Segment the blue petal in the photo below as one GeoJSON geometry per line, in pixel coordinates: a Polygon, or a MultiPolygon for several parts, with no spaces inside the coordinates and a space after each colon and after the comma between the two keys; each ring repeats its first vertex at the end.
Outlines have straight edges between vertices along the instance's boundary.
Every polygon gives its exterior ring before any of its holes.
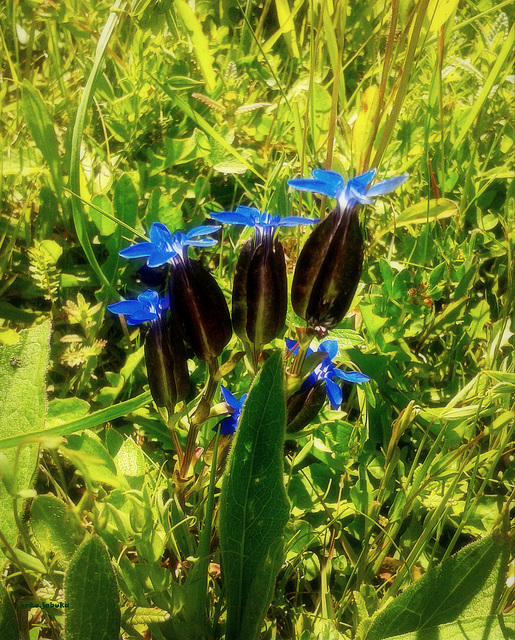
{"type": "Polygon", "coordinates": [[[153,306],[153,307],[157,307],[159,300],[159,294],[155,290],[149,289],[143,293],[138,296],[138,301],[145,304],[149,304],[153,306]]]}
{"type": "Polygon", "coordinates": [[[260,220],[261,216],[259,209],[242,205],[238,205],[235,212],[242,214],[255,222],[257,222],[260,220]]]}
{"type": "Polygon", "coordinates": [[[107,309],[111,312],[115,314],[134,314],[142,309],[141,303],[136,300],[125,300],[113,304],[107,305],[107,309]]]}
{"type": "Polygon", "coordinates": [[[333,373],[333,374],[349,383],[362,383],[370,381],[370,377],[360,372],[356,371],[342,371],[336,368],[333,373]]]}
{"type": "Polygon", "coordinates": [[[337,340],[327,339],[320,343],[317,351],[322,351],[327,353],[330,360],[332,361],[338,354],[338,345],[337,340]]]}
{"type": "Polygon", "coordinates": [[[320,222],[318,218],[305,218],[298,216],[287,216],[279,220],[278,225],[281,226],[292,227],[303,224],[312,224],[320,222]]]}
{"type": "Polygon", "coordinates": [[[337,197],[338,192],[335,186],[319,180],[299,178],[301,179],[291,179],[287,181],[288,185],[297,190],[317,193],[331,197],[337,197]]]}
{"type": "Polygon", "coordinates": [[[144,311],[142,310],[137,313],[131,314],[127,320],[127,325],[136,325],[140,324],[144,322],[151,321],[157,319],[157,314],[150,311],[144,311]]]}
{"type": "Polygon", "coordinates": [[[194,228],[187,232],[186,237],[189,239],[193,238],[197,236],[201,236],[213,233],[222,227],[219,225],[205,225],[199,226],[194,228]]]}
{"type": "Polygon", "coordinates": [[[239,402],[239,406],[238,415],[240,415],[243,408],[244,403],[248,395],[248,393],[244,393],[240,398],[239,402]]]}
{"type": "Polygon", "coordinates": [[[373,197],[385,194],[390,192],[394,190],[400,186],[409,178],[409,174],[404,174],[399,176],[382,181],[374,185],[368,190],[367,195],[369,197],[373,197]]]}
{"type": "Polygon", "coordinates": [[[349,185],[349,192],[352,197],[348,199],[351,201],[354,200],[362,204],[369,204],[373,203],[373,200],[368,197],[368,192],[366,196],[365,194],[358,191],[353,187],[349,185]]]}
{"type": "Polygon", "coordinates": [[[164,223],[156,222],[151,225],[149,236],[151,242],[159,245],[164,243],[171,244],[173,241],[173,236],[164,223]]]}
{"type": "Polygon", "coordinates": [[[220,423],[213,429],[215,430],[219,429],[221,434],[226,435],[230,435],[235,433],[237,426],[237,419],[233,416],[229,416],[220,421],[220,423]]]}
{"type": "Polygon", "coordinates": [[[201,238],[197,240],[187,240],[184,244],[191,246],[203,247],[212,246],[216,245],[218,242],[216,239],[212,238],[201,238]]]}
{"type": "Polygon", "coordinates": [[[174,251],[165,251],[155,250],[149,257],[147,261],[147,265],[152,268],[155,268],[163,265],[168,262],[168,260],[172,258],[177,253],[174,251]]]}
{"type": "Polygon", "coordinates": [[[120,257],[131,258],[135,258],[148,257],[155,250],[155,246],[150,242],[141,242],[122,249],[119,253],[120,257]]]}
{"type": "Polygon", "coordinates": [[[337,409],[341,405],[343,397],[342,389],[334,382],[328,378],[325,381],[327,395],[331,405],[334,410],[337,409]]]}
{"type": "Polygon", "coordinates": [[[241,213],[224,211],[225,212],[211,213],[210,216],[216,221],[228,224],[239,224],[247,226],[254,226],[254,220],[241,213]]]}
{"type": "Polygon", "coordinates": [[[345,186],[345,181],[342,175],[336,172],[329,170],[318,169],[314,169],[312,173],[314,179],[319,180],[333,186],[335,190],[335,194],[343,190],[345,186]]]}
{"type": "Polygon", "coordinates": [[[364,193],[367,185],[371,182],[374,177],[376,173],[376,169],[374,168],[364,173],[356,176],[348,181],[348,187],[353,188],[360,192],[360,193],[364,193]]]}
{"type": "Polygon", "coordinates": [[[222,395],[226,404],[230,407],[236,411],[239,409],[239,403],[235,396],[226,388],[222,385],[221,384],[221,389],[222,395]]]}

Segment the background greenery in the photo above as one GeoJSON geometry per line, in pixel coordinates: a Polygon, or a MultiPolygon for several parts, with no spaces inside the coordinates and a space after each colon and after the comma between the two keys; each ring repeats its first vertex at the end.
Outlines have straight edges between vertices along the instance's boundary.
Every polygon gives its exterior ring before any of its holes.
{"type": "MultiPolygon", "coordinates": [[[[149,402],[139,329],[126,336],[104,305],[137,294],[151,284],[151,275],[118,258],[118,251],[158,219],[175,230],[202,223],[209,212],[247,204],[278,214],[324,212],[325,202],[289,193],[285,181],[324,165],[349,176],[375,165],[380,179],[408,171],[411,177],[402,190],[362,213],[367,252],[362,281],[352,311],[335,332],[343,361],[352,361],[373,379],[364,389],[354,389],[341,413],[325,410],[312,431],[289,443],[284,463],[291,508],[285,557],[266,624],[268,638],[364,638],[372,615],[425,572],[494,528],[508,535],[514,491],[514,245],[515,241],[513,7],[511,1],[362,3],[268,0],[263,3],[152,1],[103,3],[14,0],[2,5],[0,288],[0,336],[6,393],[30,410],[2,410],[2,549],[22,538],[3,582],[15,600],[62,597],[63,574],[74,575],[71,560],[86,531],[98,533],[81,553],[92,555],[110,576],[102,555],[108,548],[120,590],[124,637],[171,637],[164,622],[169,617],[188,619],[183,591],[189,558],[195,557],[208,482],[199,465],[197,485],[183,505],[174,502],[168,434],[149,402]],[[35,485],[29,481],[36,464],[35,447],[16,447],[27,432],[43,446],[35,485]],[[45,385],[47,340],[51,344],[45,385]],[[22,332],[36,324],[38,333],[22,332]]],[[[225,230],[218,246],[201,254],[229,298],[235,257],[248,232],[225,230]]],[[[32,608],[30,617],[16,609],[25,638],[59,637],[62,614],[32,608]]],[[[209,577],[210,605],[223,621],[223,602],[215,555],[209,577]]],[[[224,381],[238,397],[251,383],[241,362],[224,381]]],[[[282,234],[291,273],[302,238],[293,230],[282,234]]],[[[513,589],[497,591],[496,613],[511,606],[513,589]]],[[[209,445],[213,420],[202,429],[201,444],[209,445]]],[[[197,388],[205,381],[202,366],[191,371],[197,388]]],[[[240,348],[233,337],[222,361],[240,348]]]]}

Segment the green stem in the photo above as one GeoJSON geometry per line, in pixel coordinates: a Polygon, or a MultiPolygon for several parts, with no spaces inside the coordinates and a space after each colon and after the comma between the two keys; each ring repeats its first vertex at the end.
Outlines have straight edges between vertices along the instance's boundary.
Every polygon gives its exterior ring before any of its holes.
{"type": "Polygon", "coordinates": [[[200,533],[199,543],[197,553],[199,566],[203,588],[199,588],[197,592],[197,603],[196,610],[203,620],[207,618],[207,587],[210,551],[210,546],[214,508],[217,463],[218,449],[218,445],[220,433],[220,429],[217,429],[215,440],[211,465],[210,478],[204,523],[205,523],[200,533]]]}

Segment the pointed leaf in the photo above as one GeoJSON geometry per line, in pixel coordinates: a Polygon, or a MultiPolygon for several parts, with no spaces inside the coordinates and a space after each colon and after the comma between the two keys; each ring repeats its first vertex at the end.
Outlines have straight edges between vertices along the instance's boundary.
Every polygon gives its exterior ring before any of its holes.
{"type": "Polygon", "coordinates": [[[285,405],[282,354],[276,351],[265,363],[252,386],[244,408],[223,483],[220,504],[220,541],[222,553],[222,571],[227,601],[227,617],[226,640],[254,640],[258,637],[265,614],[272,597],[276,575],[282,563],[282,542],[289,509],[283,483],[282,451],[285,425],[285,405]]]}
{"type": "Polygon", "coordinates": [[[66,611],[64,640],[114,640],[119,637],[120,629],[120,613],[117,584],[114,572],[104,543],[97,536],[93,536],[80,547],[74,556],[66,572],[64,588],[65,594],[65,601],[68,605],[66,611]]]}
{"type": "MultiPolygon", "coordinates": [[[[43,429],[46,407],[45,384],[51,323],[47,321],[31,329],[20,331],[18,343],[0,346],[0,438],[18,438],[20,442],[28,432],[37,429],[43,429]]],[[[12,449],[5,452],[5,458],[13,467],[12,492],[28,489],[37,464],[37,445],[24,445],[20,452],[17,464],[15,467],[16,450],[12,449]]],[[[5,487],[0,484],[0,528],[11,546],[15,543],[18,531],[14,520],[12,500],[7,496],[5,487]]],[[[23,501],[19,501],[18,506],[20,518],[24,509],[23,501]]]]}
{"type": "Polygon", "coordinates": [[[8,593],[1,582],[0,585],[0,637],[3,640],[19,640],[20,636],[20,633],[15,609],[8,593]]]}
{"type": "Polygon", "coordinates": [[[31,506],[31,522],[34,535],[37,541],[44,550],[52,551],[58,558],[61,563],[66,563],[70,561],[78,546],[76,540],[84,536],[84,531],[73,518],[72,514],[65,504],[53,496],[41,495],[35,498],[31,506]]]}
{"type": "Polygon", "coordinates": [[[400,595],[375,618],[370,629],[366,640],[381,640],[404,633],[421,632],[435,626],[480,615],[489,616],[495,614],[504,584],[504,579],[509,553],[509,548],[507,543],[490,536],[468,546],[426,574],[416,583],[400,595]]]}

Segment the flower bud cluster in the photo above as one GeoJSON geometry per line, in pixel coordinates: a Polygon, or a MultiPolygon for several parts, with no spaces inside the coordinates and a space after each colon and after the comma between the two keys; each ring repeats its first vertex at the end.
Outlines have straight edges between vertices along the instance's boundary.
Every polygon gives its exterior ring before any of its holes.
{"type": "MultiPolygon", "coordinates": [[[[349,308],[359,282],[363,263],[363,242],[358,214],[359,207],[398,187],[408,178],[404,175],[368,186],[375,175],[375,169],[347,181],[338,173],[316,169],[310,179],[292,179],[287,182],[294,189],[314,192],[336,199],[336,205],[322,222],[314,218],[273,215],[248,206],[238,206],[235,211],[212,212],[209,216],[219,224],[198,226],[187,232],[172,233],[163,223],[153,223],[147,240],[122,249],[120,255],[127,258],[145,258],[148,267],[155,268],[165,265],[168,271],[168,293],[163,297],[151,290],[141,293],[136,300],[126,300],[107,306],[113,313],[127,315],[127,325],[150,322],[145,339],[145,355],[151,392],[157,406],[166,408],[170,416],[178,402],[185,399],[190,391],[185,344],[189,345],[197,358],[208,363],[211,376],[216,372],[218,358],[229,341],[233,330],[243,343],[253,370],[257,368],[265,346],[280,335],[284,328],[287,311],[288,287],[284,250],[277,233],[279,228],[309,224],[315,226],[301,250],[294,272],[291,296],[293,309],[305,322],[301,343],[287,340],[288,352],[296,358],[290,372],[300,380],[288,399],[288,424],[291,432],[302,429],[314,418],[327,399],[334,409],[340,406],[344,392],[335,379],[347,384],[369,381],[368,377],[358,371],[341,371],[333,362],[339,351],[335,340],[323,340],[315,353],[308,347],[314,335],[323,337],[341,322],[349,308]],[[252,236],[243,244],[237,259],[232,291],[232,315],[217,281],[199,262],[188,255],[188,247],[210,247],[218,243],[211,235],[221,228],[221,224],[243,225],[253,228],[252,236]]],[[[224,387],[222,391],[229,415],[222,423],[222,432],[229,434],[235,430],[245,397],[238,400],[224,387]]]]}

